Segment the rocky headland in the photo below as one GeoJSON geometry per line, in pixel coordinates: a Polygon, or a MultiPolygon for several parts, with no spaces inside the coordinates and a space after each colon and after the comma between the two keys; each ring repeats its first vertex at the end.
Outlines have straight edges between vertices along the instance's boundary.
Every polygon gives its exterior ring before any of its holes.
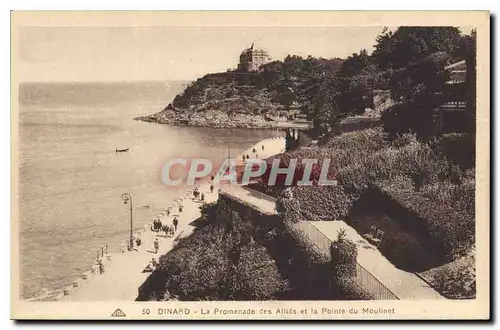
{"type": "Polygon", "coordinates": [[[182,94],[177,95],[172,102],[162,110],[151,115],[134,118],[139,120],[164,124],[171,124],[225,128],[271,128],[293,123],[296,115],[300,113],[300,107],[297,101],[297,97],[292,91],[288,93],[280,93],[277,89],[271,90],[266,86],[263,75],[259,73],[249,73],[227,72],[228,73],[209,74],[188,85],[182,94]]]}
{"type": "Polygon", "coordinates": [[[242,71],[238,70],[208,74],[189,84],[183,92],[175,97],[173,101],[162,110],[151,115],[134,118],[138,120],[168,124],[232,128],[236,127],[247,128],[266,128],[298,126],[307,126],[309,120],[312,115],[312,102],[321,82],[327,76],[335,73],[343,60],[338,59],[323,59],[311,58],[303,59],[297,56],[289,56],[283,61],[275,61],[261,65],[258,71],[242,71]]]}

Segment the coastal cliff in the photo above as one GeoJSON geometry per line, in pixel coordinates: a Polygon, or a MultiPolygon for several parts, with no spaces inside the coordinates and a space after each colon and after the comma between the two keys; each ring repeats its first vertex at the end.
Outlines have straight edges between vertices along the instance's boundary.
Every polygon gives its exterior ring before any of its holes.
{"type": "Polygon", "coordinates": [[[251,72],[232,71],[208,74],[189,84],[183,92],[175,97],[173,101],[162,110],[151,115],[134,118],[139,120],[164,124],[172,124],[226,128],[273,128],[306,123],[310,115],[312,96],[321,78],[326,72],[332,74],[337,71],[342,61],[338,59],[329,60],[312,58],[304,59],[292,56],[288,56],[283,62],[276,61],[262,65],[259,71],[251,72]]]}

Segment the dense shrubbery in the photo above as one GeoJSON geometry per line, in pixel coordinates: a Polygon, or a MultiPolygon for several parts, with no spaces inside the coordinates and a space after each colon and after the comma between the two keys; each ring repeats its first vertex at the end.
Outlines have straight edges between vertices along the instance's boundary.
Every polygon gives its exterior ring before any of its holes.
{"type": "Polygon", "coordinates": [[[472,251],[465,256],[452,262],[422,273],[420,275],[430,282],[432,286],[447,298],[454,299],[474,299],[476,296],[476,273],[475,268],[476,260],[475,255],[472,251]]]}
{"type": "Polygon", "coordinates": [[[290,189],[286,189],[281,192],[280,197],[276,203],[276,211],[282,218],[285,222],[294,223],[298,222],[301,218],[300,205],[297,199],[293,198],[293,195],[290,189]]]}
{"type": "Polygon", "coordinates": [[[344,218],[347,214],[353,203],[356,198],[355,194],[347,192],[341,184],[337,186],[299,186],[294,188],[294,194],[296,199],[300,201],[300,208],[302,217],[307,220],[312,221],[318,220],[331,221],[344,218]]]}
{"type": "Polygon", "coordinates": [[[340,296],[347,300],[371,300],[375,298],[360,288],[352,279],[356,274],[357,249],[356,244],[345,238],[345,231],[339,231],[337,240],[330,245],[331,263],[331,277],[333,289],[340,296]]]}
{"type": "Polygon", "coordinates": [[[449,261],[465,254],[474,244],[475,238],[474,185],[469,183],[457,185],[449,182],[436,182],[424,186],[419,190],[406,189],[387,181],[380,184],[380,187],[384,193],[423,220],[429,234],[443,255],[449,261]]]}
{"type": "MultiPolygon", "coordinates": [[[[474,193],[475,189],[473,171],[464,172],[445,158],[428,144],[418,141],[414,135],[405,134],[389,142],[381,129],[370,129],[361,131],[343,134],[322,142],[322,146],[317,148],[303,148],[289,154],[279,155],[281,159],[298,158],[332,158],[332,171],[336,173],[339,181],[339,186],[297,186],[292,188],[294,196],[300,203],[300,214],[303,219],[312,220],[332,220],[345,218],[354,203],[370,187],[377,186],[398,203],[423,220],[423,225],[444,258],[449,261],[466,252],[474,242],[474,193]]],[[[398,245],[405,246],[409,255],[414,255],[418,260],[423,254],[419,241],[401,235],[387,238],[384,250],[391,251],[398,245]]]]}
{"type": "Polygon", "coordinates": [[[386,137],[380,128],[373,128],[360,131],[346,133],[341,135],[327,136],[319,142],[318,140],[318,145],[325,149],[332,148],[343,150],[350,150],[354,152],[367,151],[375,151],[384,148],[387,144],[386,137]]]}
{"type": "Polygon", "coordinates": [[[449,134],[446,134],[433,141],[432,146],[437,152],[442,154],[452,162],[458,165],[463,169],[469,169],[475,167],[475,138],[474,134],[460,133],[453,133],[449,134]]]}
{"type": "Polygon", "coordinates": [[[433,266],[435,261],[434,256],[412,235],[404,231],[398,231],[388,232],[386,231],[385,237],[379,246],[379,249],[389,261],[399,268],[408,271],[419,271],[433,266]]]}
{"type": "Polygon", "coordinates": [[[337,279],[348,278],[355,276],[356,270],[357,249],[356,244],[349,240],[345,236],[345,230],[338,233],[338,239],[333,242],[330,248],[330,251],[332,259],[332,268],[333,277],[337,279]]]}
{"type": "Polygon", "coordinates": [[[419,109],[407,104],[397,103],[388,109],[382,114],[381,119],[385,130],[388,134],[389,138],[393,139],[405,133],[411,132],[415,132],[421,137],[425,137],[426,130],[429,126],[431,119],[431,113],[423,109],[419,109]]]}
{"type": "Polygon", "coordinates": [[[264,247],[255,242],[252,236],[252,227],[246,222],[242,221],[238,214],[222,204],[215,210],[209,206],[206,211],[210,212],[206,219],[209,224],[197,230],[190,236],[181,240],[170,252],[160,258],[160,263],[157,272],[164,274],[164,289],[169,296],[182,300],[265,300],[272,299],[286,288],[286,282],[282,279],[274,262],[264,247]]]}

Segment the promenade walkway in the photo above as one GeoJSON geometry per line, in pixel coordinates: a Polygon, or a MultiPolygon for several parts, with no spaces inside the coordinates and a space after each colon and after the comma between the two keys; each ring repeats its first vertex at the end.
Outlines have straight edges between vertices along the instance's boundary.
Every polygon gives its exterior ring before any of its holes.
{"type": "MultiPolygon", "coordinates": [[[[193,201],[192,190],[182,197],[183,212],[178,212],[178,201],[174,206],[170,216],[161,218],[163,223],[171,224],[174,216],[178,214],[179,222],[179,227],[173,238],[167,238],[161,233],[152,232],[149,228],[145,228],[140,232],[142,243],[139,251],[128,251],[111,255],[111,260],[105,262],[105,273],[89,275],[89,279],[79,283],[80,287],[73,289],[70,295],[65,296],[61,299],[75,301],[88,301],[135,300],[138,294],[138,289],[144,282],[150,274],[141,272],[153,257],[157,258],[172,249],[177,237],[190,235],[194,229],[192,222],[200,217],[200,201],[193,201]],[[153,242],[157,237],[160,243],[158,254],[153,253],[153,242]]],[[[369,243],[351,227],[343,221],[304,221],[296,225],[311,241],[327,254],[331,241],[335,241],[339,230],[344,229],[348,238],[358,245],[358,255],[357,262],[400,299],[444,299],[436,291],[414,274],[397,269],[382,255],[378,249],[369,243]]],[[[272,215],[276,214],[275,205],[276,199],[272,197],[239,185],[225,185],[219,190],[265,214],[272,215]]],[[[248,154],[252,158],[266,158],[282,152],[284,148],[284,138],[271,138],[260,142],[243,152],[240,156],[248,154]]],[[[218,197],[218,187],[210,194],[208,182],[204,182],[199,185],[199,190],[204,193],[205,199],[208,203],[216,201],[218,197]]]]}
{"type": "Polygon", "coordinates": [[[234,185],[230,185],[225,187],[220,191],[231,196],[249,205],[255,209],[263,213],[263,214],[272,215],[276,214],[275,205],[275,201],[272,197],[258,192],[254,190],[247,189],[241,186],[234,185]]]}
{"type": "MultiPolygon", "coordinates": [[[[105,261],[105,273],[101,275],[99,274],[90,275],[89,280],[80,282],[80,288],[63,298],[72,301],[100,301],[123,300],[134,301],[138,294],[138,289],[151,273],[143,273],[142,271],[153,257],[158,261],[159,256],[167,253],[174,246],[174,240],[180,235],[181,237],[188,236],[194,229],[192,222],[201,216],[199,208],[201,202],[185,197],[182,202],[183,207],[183,211],[179,213],[177,206],[173,211],[171,216],[161,218],[163,223],[172,224],[173,215],[179,215],[179,225],[176,234],[171,238],[165,237],[164,233],[158,233],[151,231],[148,227],[140,232],[142,243],[138,251],[127,251],[123,253],[119,253],[111,254],[111,261],[105,261]],[[157,237],[160,245],[158,253],[154,254],[153,243],[157,237]]],[[[200,192],[204,192],[207,203],[217,201],[218,195],[217,191],[209,193],[209,186],[206,184],[200,186],[200,192]]]]}

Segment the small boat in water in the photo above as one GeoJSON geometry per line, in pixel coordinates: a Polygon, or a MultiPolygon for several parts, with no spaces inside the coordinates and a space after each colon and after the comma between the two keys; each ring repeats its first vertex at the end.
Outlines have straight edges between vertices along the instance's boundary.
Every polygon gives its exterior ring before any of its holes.
{"type": "Polygon", "coordinates": [[[129,150],[129,148],[124,149],[120,149],[116,148],[116,153],[121,152],[128,152],[129,150]]]}

